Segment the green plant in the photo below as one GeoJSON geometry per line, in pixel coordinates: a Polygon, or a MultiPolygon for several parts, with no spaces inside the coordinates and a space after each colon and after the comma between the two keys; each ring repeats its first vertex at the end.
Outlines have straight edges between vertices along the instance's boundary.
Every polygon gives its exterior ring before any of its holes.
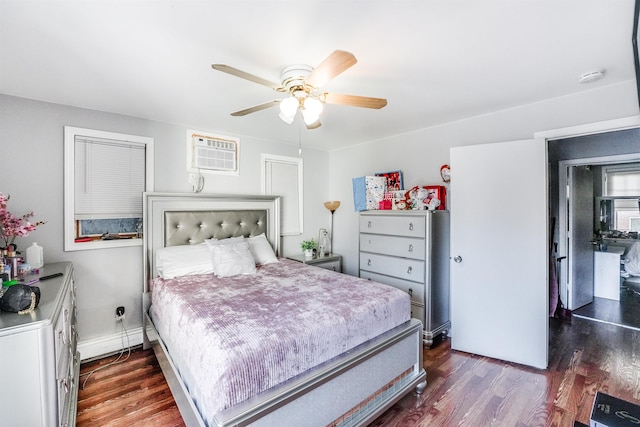
{"type": "Polygon", "coordinates": [[[317,243],[314,239],[310,239],[308,240],[303,240],[301,243],[301,247],[303,251],[308,250],[312,250],[316,248],[317,247],[317,243]]]}

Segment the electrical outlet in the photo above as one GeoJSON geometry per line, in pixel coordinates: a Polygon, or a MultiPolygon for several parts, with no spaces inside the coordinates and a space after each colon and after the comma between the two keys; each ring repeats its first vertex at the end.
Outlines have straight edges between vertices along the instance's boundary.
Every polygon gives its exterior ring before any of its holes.
{"type": "Polygon", "coordinates": [[[125,319],[125,308],[122,306],[116,308],[116,312],[115,316],[116,320],[117,320],[121,321],[125,319]]]}

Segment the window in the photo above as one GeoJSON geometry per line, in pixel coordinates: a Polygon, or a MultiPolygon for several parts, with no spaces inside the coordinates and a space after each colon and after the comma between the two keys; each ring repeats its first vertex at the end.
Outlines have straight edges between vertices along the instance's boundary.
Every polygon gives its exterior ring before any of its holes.
{"type": "Polygon", "coordinates": [[[65,158],[64,187],[64,202],[65,208],[64,223],[65,251],[141,245],[143,192],[153,190],[153,138],[65,126],[64,131],[64,154],[65,158]]]}
{"type": "Polygon", "coordinates": [[[636,163],[632,163],[628,164],[623,164],[606,166],[603,173],[605,193],[606,196],[629,196],[640,197],[640,165],[636,163]]]}
{"type": "Polygon", "coordinates": [[[276,195],[281,196],[281,213],[282,211],[281,235],[300,235],[303,231],[303,168],[302,159],[279,156],[267,154],[262,154],[262,193],[268,195],[276,195]]]}

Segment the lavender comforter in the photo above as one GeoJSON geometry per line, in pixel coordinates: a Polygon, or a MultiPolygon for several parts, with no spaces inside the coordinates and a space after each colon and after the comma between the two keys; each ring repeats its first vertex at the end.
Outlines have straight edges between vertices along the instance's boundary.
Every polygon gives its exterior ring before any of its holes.
{"type": "Polygon", "coordinates": [[[185,276],[169,280],[157,278],[152,285],[151,317],[204,420],[210,425],[215,414],[285,381],[409,320],[410,316],[410,297],[405,293],[393,287],[284,259],[279,262],[259,267],[257,274],[220,279],[212,275],[185,276]]]}

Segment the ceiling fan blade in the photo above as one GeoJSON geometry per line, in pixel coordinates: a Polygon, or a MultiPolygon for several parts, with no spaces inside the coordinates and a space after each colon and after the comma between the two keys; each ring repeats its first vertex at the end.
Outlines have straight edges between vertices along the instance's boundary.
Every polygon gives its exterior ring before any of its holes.
{"type": "Polygon", "coordinates": [[[279,104],[281,100],[273,100],[271,101],[257,105],[241,110],[231,113],[232,116],[242,116],[255,112],[269,108],[275,106],[279,104]]]}
{"type": "Polygon", "coordinates": [[[212,68],[219,71],[257,83],[268,87],[272,89],[283,93],[286,89],[277,84],[267,80],[235,68],[224,64],[212,64],[212,68]]]}
{"type": "Polygon", "coordinates": [[[354,55],[346,51],[336,50],[321,62],[311,73],[305,80],[305,83],[315,88],[318,88],[322,86],[330,80],[343,72],[355,64],[356,64],[357,60],[354,55]]]}
{"type": "Polygon", "coordinates": [[[387,105],[387,100],[382,98],[376,98],[342,94],[325,93],[319,96],[320,100],[329,104],[334,104],[368,108],[379,109],[387,105]]]}
{"type": "Polygon", "coordinates": [[[319,119],[318,120],[311,124],[305,126],[310,130],[319,128],[321,125],[321,123],[319,119]]]}

